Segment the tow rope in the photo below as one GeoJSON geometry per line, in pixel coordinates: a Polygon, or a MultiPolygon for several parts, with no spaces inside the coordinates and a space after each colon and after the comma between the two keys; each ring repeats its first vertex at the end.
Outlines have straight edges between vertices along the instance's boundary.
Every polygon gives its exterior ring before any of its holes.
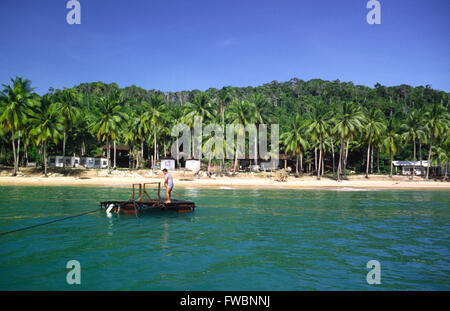
{"type": "Polygon", "coordinates": [[[0,236],[6,235],[12,233],[20,231],[22,231],[30,229],[37,227],[46,225],[57,222],[81,216],[99,211],[99,209],[97,209],[95,210],[86,212],[79,214],[66,217],[43,223],[25,227],[9,231],[0,233],[0,236]]]}

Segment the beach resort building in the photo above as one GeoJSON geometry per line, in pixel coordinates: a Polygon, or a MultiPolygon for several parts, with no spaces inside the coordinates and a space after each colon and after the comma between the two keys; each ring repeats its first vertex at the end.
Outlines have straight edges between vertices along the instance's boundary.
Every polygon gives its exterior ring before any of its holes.
{"type": "Polygon", "coordinates": [[[95,166],[95,158],[93,157],[82,157],[81,160],[81,165],[86,168],[94,168],[95,166]]]}
{"type": "Polygon", "coordinates": [[[165,169],[170,170],[175,170],[175,160],[173,159],[161,159],[161,170],[165,169]]]}
{"type": "MultiPolygon", "coordinates": [[[[114,148],[114,144],[110,144],[110,157],[112,164],[113,167],[114,163],[114,158],[115,160],[116,166],[120,168],[128,168],[130,165],[130,146],[116,145],[115,149],[114,148]]],[[[103,152],[103,156],[106,157],[108,148],[105,144],[102,148],[103,152]]]]}
{"type": "Polygon", "coordinates": [[[415,161],[417,162],[411,161],[393,161],[393,166],[394,164],[396,174],[406,175],[408,176],[412,175],[415,167],[415,175],[421,176],[426,174],[427,167],[430,167],[430,176],[440,176],[445,175],[445,168],[449,174],[450,171],[448,165],[442,167],[439,165],[432,165],[427,161],[415,161]]]}
{"type": "Polygon", "coordinates": [[[72,156],[65,156],[67,157],[59,156],[49,156],[48,159],[48,166],[51,167],[63,167],[65,161],[65,166],[68,167],[78,167],[80,164],[80,157],[72,156]]]}
{"type": "Polygon", "coordinates": [[[185,167],[188,171],[189,170],[196,172],[200,171],[200,169],[201,165],[200,160],[186,160],[185,163],[185,167]]]}
{"type": "Polygon", "coordinates": [[[96,157],[94,163],[94,168],[107,168],[108,166],[108,159],[103,157],[96,157]]]}

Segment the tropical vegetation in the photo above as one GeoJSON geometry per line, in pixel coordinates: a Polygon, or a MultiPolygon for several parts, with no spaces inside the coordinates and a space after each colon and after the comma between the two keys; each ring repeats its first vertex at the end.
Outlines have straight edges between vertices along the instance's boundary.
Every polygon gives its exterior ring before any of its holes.
{"type": "MultiPolygon", "coordinates": [[[[392,160],[427,161],[447,168],[450,151],[449,144],[449,113],[450,93],[433,89],[429,85],[414,87],[403,85],[389,87],[377,84],[372,88],[349,82],[293,79],[282,83],[276,81],[256,87],[227,87],[216,89],[169,92],[145,89],[135,86],[120,88],[117,84],[87,83],[60,90],[51,89],[46,93],[38,96],[27,79],[16,77],[2,87],[0,94],[0,165],[12,167],[15,174],[29,162],[39,163],[47,174],[47,158],[49,154],[70,154],[98,156],[104,152],[103,144],[107,145],[108,171],[116,167],[116,145],[130,146],[129,168],[154,168],[160,159],[169,156],[172,143],[178,144],[178,139],[170,135],[174,124],[184,123],[193,128],[195,119],[200,120],[204,126],[211,123],[218,124],[226,134],[226,124],[244,125],[238,131],[246,131],[245,126],[268,124],[270,134],[271,124],[279,124],[280,136],[281,168],[288,164],[296,175],[309,174],[320,178],[325,175],[341,180],[351,173],[362,173],[368,178],[373,173],[394,175],[392,160]],[[114,156],[109,155],[111,143],[114,149],[114,156]]],[[[192,150],[190,157],[199,156],[199,151],[212,150],[202,154],[209,170],[212,166],[220,167],[220,172],[239,169],[238,152],[232,151],[233,159],[224,160],[229,150],[224,137],[221,145],[210,133],[203,137],[203,150],[192,150]]],[[[263,160],[259,156],[255,137],[255,142],[247,142],[245,150],[239,150],[256,166],[263,160]]],[[[431,170],[427,167],[425,178],[429,178],[431,170]]],[[[411,178],[415,177],[415,166],[411,178]]]]}

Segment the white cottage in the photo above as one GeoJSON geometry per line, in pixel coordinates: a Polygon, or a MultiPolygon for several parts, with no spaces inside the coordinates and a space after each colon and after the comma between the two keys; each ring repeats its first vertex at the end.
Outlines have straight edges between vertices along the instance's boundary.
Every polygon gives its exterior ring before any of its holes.
{"type": "Polygon", "coordinates": [[[86,168],[94,168],[95,166],[95,158],[93,157],[82,157],[81,160],[81,165],[85,167],[86,168]]]}
{"type": "Polygon", "coordinates": [[[65,161],[65,166],[68,167],[78,167],[80,164],[80,158],[75,156],[65,156],[67,157],[59,156],[49,156],[48,159],[48,163],[49,167],[63,167],[65,161]]]}
{"type": "Polygon", "coordinates": [[[395,167],[397,173],[397,168],[400,167],[401,169],[401,174],[404,175],[412,175],[414,167],[415,167],[415,175],[421,175],[426,174],[426,168],[430,166],[428,161],[422,161],[422,164],[419,160],[414,163],[414,161],[394,161],[392,162],[395,167]]]}
{"type": "Polygon", "coordinates": [[[175,170],[175,160],[171,159],[162,159],[161,162],[161,170],[165,169],[170,170],[175,170]]]}
{"type": "Polygon", "coordinates": [[[98,157],[100,158],[95,158],[94,167],[97,168],[107,168],[108,166],[108,159],[103,157],[98,157]]]}
{"type": "Polygon", "coordinates": [[[186,160],[185,163],[185,167],[188,171],[189,170],[196,172],[200,171],[200,164],[201,164],[200,160],[186,160]]]}
{"type": "Polygon", "coordinates": [[[48,166],[51,167],[63,167],[64,159],[64,157],[62,156],[49,156],[48,159],[48,166]]]}
{"type": "Polygon", "coordinates": [[[69,157],[66,156],[64,159],[66,168],[67,167],[78,167],[80,164],[80,157],[73,156],[69,157]]]}

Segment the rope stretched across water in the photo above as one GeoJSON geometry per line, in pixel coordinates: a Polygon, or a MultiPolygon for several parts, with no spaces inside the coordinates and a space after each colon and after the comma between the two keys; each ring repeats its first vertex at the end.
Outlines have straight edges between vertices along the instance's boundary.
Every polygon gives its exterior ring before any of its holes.
{"type": "Polygon", "coordinates": [[[43,223],[25,227],[9,231],[0,233],[0,236],[6,235],[12,233],[20,231],[22,231],[30,229],[37,227],[46,225],[57,222],[81,216],[99,211],[99,209],[94,209],[96,210],[86,212],[79,214],[66,217],[43,223]]]}

